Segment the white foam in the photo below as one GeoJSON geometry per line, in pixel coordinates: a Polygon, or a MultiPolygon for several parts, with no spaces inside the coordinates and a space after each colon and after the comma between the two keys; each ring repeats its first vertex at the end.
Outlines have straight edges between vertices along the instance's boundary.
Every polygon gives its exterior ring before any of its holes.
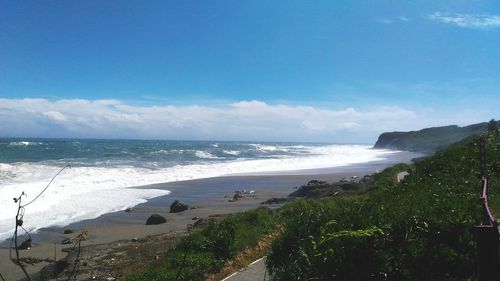
{"type": "MultiPolygon", "coordinates": [[[[353,145],[329,145],[325,146],[307,148],[312,155],[304,156],[285,156],[274,159],[265,159],[251,160],[243,159],[214,163],[204,163],[185,165],[179,165],[167,168],[151,169],[127,166],[111,167],[77,167],[65,170],[56,179],[44,195],[26,208],[25,220],[26,226],[36,229],[56,225],[62,226],[80,220],[94,218],[102,214],[124,209],[146,201],[151,198],[169,194],[168,190],[148,189],[135,189],[130,187],[166,182],[213,177],[234,174],[289,171],[294,170],[335,167],[384,159],[386,155],[395,152],[386,150],[372,150],[369,146],[353,145]]],[[[16,211],[16,206],[12,199],[24,191],[29,195],[22,199],[26,202],[32,199],[44,188],[51,178],[61,168],[40,164],[17,163],[19,164],[0,164],[0,207],[0,241],[9,238],[12,234],[14,226],[12,222],[16,211]]],[[[211,156],[203,154],[204,158],[211,156]]]]}
{"type": "Polygon", "coordinates": [[[277,146],[258,144],[248,144],[254,148],[254,150],[261,152],[273,152],[280,151],[287,152],[288,150],[288,149],[282,146],[277,146]]]}
{"type": "MultiPolygon", "coordinates": [[[[25,222],[25,227],[30,227],[36,230],[43,227],[58,225],[62,226],[76,221],[94,218],[106,213],[124,209],[144,202],[148,199],[169,194],[168,190],[125,188],[131,186],[135,186],[159,182],[160,178],[152,176],[148,180],[148,169],[140,169],[129,167],[114,168],[84,167],[66,169],[56,179],[50,187],[37,201],[26,207],[25,222]]],[[[3,179],[0,189],[2,195],[0,199],[0,241],[9,238],[12,234],[13,227],[12,220],[15,215],[17,208],[12,199],[19,196],[22,190],[28,195],[23,198],[24,203],[31,201],[46,185],[50,179],[60,168],[42,165],[22,163],[24,164],[2,165],[2,170],[9,169],[9,173],[14,176],[3,179]]]]}
{"type": "Polygon", "coordinates": [[[150,155],[161,154],[167,154],[171,153],[167,150],[161,149],[162,150],[154,151],[149,153],[150,155]]]}
{"type": "Polygon", "coordinates": [[[240,154],[242,152],[235,150],[223,150],[224,155],[225,154],[232,155],[236,156],[240,154]]]}
{"type": "Polygon", "coordinates": [[[16,142],[11,142],[10,141],[9,146],[24,146],[35,145],[42,144],[37,142],[22,141],[18,141],[16,142]]]}
{"type": "Polygon", "coordinates": [[[198,158],[207,159],[220,159],[220,158],[208,152],[204,151],[196,151],[195,154],[198,158]]]}

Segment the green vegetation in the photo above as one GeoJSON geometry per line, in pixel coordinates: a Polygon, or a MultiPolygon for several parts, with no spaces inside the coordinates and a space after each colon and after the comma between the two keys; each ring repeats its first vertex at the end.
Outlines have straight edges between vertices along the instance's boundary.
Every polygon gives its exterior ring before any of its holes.
{"type": "Polygon", "coordinates": [[[161,265],[138,275],[130,277],[128,280],[132,280],[136,281],[143,280],[153,281],[184,280],[205,280],[206,274],[215,273],[221,269],[225,262],[232,258],[237,252],[249,247],[254,247],[264,235],[269,233],[274,230],[276,226],[272,212],[268,209],[264,208],[257,209],[233,215],[219,222],[213,220],[209,222],[208,226],[202,230],[196,231],[183,238],[174,250],[170,252],[168,256],[161,265]]]}
{"type": "MultiPolygon", "coordinates": [[[[472,227],[485,219],[478,197],[480,185],[478,156],[478,137],[471,137],[416,163],[410,170],[410,174],[398,185],[393,178],[395,166],[377,175],[368,190],[361,195],[354,195],[320,201],[302,200],[288,204],[278,212],[283,225],[284,233],[273,243],[268,260],[268,267],[276,280],[463,280],[474,278],[475,272],[476,245],[472,227]]],[[[490,178],[493,209],[499,211],[499,181],[500,153],[494,150],[500,139],[494,134],[483,135],[487,142],[487,167],[490,178]]]]}
{"type": "MultiPolygon", "coordinates": [[[[295,196],[309,198],[288,203],[276,212],[263,208],[233,215],[219,222],[211,221],[206,228],[194,232],[185,237],[160,265],[128,280],[203,280],[209,275],[220,271],[224,264],[244,249],[254,247],[267,234],[281,232],[271,246],[266,265],[276,280],[475,280],[476,263],[476,244],[472,226],[485,221],[482,206],[478,198],[481,185],[478,155],[479,136],[474,136],[454,144],[430,157],[420,160],[413,165],[398,164],[374,175],[362,178],[359,183],[347,182],[332,184],[320,181],[311,181],[296,192],[295,196]],[[396,182],[396,174],[402,171],[410,172],[401,183],[396,182]]],[[[490,179],[490,202],[493,212],[500,218],[500,152],[497,148],[500,138],[495,131],[480,136],[486,140],[487,158],[486,168],[490,179]]]]}
{"type": "Polygon", "coordinates": [[[497,122],[493,119],[489,121],[488,126],[488,132],[492,132],[497,135],[499,132],[498,126],[498,122],[497,122]]]}
{"type": "Polygon", "coordinates": [[[485,122],[463,127],[454,126],[448,126],[428,128],[417,131],[405,132],[388,132],[380,135],[374,147],[377,148],[387,148],[430,153],[443,148],[451,144],[459,141],[472,135],[484,133],[494,126],[498,127],[500,121],[491,120],[489,123],[485,122]]]}

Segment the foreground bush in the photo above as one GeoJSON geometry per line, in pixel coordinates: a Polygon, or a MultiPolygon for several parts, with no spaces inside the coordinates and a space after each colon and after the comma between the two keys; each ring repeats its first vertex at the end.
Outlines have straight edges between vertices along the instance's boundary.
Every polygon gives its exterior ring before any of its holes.
{"type": "MultiPolygon", "coordinates": [[[[283,224],[283,233],[272,245],[267,264],[275,280],[466,280],[475,277],[476,246],[472,227],[484,219],[478,196],[480,184],[477,156],[477,138],[470,138],[417,163],[411,168],[410,175],[400,184],[394,183],[394,167],[377,175],[368,192],[362,195],[319,201],[305,201],[289,204],[279,212],[283,224]]],[[[492,149],[499,139],[491,134],[484,137],[488,140],[488,171],[491,176],[492,194],[498,194],[498,175],[496,171],[500,156],[492,149]]]]}
{"type": "Polygon", "coordinates": [[[166,281],[171,280],[204,280],[207,274],[218,272],[222,267],[226,261],[232,258],[234,254],[248,247],[254,247],[264,235],[269,233],[275,229],[275,222],[273,214],[269,209],[260,208],[258,209],[249,211],[233,215],[219,222],[212,220],[206,228],[202,230],[194,232],[183,238],[177,247],[172,251],[161,265],[155,268],[138,275],[130,277],[129,280],[139,281],[140,280],[166,281]]]}

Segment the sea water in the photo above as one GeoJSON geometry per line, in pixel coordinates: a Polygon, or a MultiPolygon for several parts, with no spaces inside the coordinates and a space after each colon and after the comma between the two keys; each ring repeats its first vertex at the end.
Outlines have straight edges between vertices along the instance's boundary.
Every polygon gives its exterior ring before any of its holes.
{"type": "Polygon", "coordinates": [[[387,150],[374,150],[368,145],[296,143],[238,142],[193,141],[114,140],[52,139],[0,139],[0,241],[7,239],[12,235],[14,227],[13,222],[17,209],[13,199],[23,192],[27,195],[21,199],[26,203],[32,200],[43,190],[58,171],[69,164],[54,180],[47,190],[35,201],[25,208],[26,226],[31,231],[50,226],[62,226],[77,221],[94,218],[106,213],[125,209],[147,201],[152,198],[170,194],[168,190],[135,187],[167,182],[249,173],[264,173],[306,169],[313,169],[342,166],[379,160],[383,160],[387,155],[396,152],[387,150]]]}

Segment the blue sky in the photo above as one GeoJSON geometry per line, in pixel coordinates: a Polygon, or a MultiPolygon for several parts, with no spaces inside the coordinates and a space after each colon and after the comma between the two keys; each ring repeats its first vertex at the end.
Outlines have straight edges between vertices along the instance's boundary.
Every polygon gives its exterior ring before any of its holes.
{"type": "Polygon", "coordinates": [[[500,117],[500,6],[494,1],[186,1],[0,1],[0,136],[105,137],[183,139],[240,139],[359,142],[373,142],[381,131],[417,129],[428,126],[455,124],[463,125],[500,117]],[[161,114],[152,116],[159,109],[170,118],[166,123],[161,114]],[[214,130],[222,125],[226,130],[214,130]],[[138,123],[133,126],[130,116],[138,123]],[[151,129],[145,130],[145,121],[151,129]]]}

